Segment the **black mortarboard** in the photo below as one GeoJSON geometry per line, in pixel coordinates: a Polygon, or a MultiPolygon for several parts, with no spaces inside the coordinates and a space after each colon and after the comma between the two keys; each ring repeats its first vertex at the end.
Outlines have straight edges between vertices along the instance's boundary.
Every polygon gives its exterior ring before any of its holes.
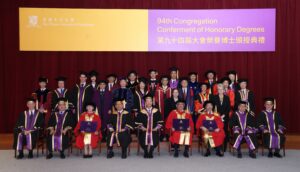
{"type": "Polygon", "coordinates": [[[42,76],[38,78],[38,81],[39,83],[42,82],[48,83],[48,79],[46,77],[42,76]]]}
{"type": "Polygon", "coordinates": [[[190,80],[186,77],[182,77],[181,79],[180,77],[180,82],[185,81],[189,82],[188,81],[190,80]]]}
{"type": "Polygon", "coordinates": [[[67,78],[63,76],[60,76],[55,79],[57,82],[60,81],[66,81],[67,79],[67,78]]]}
{"type": "Polygon", "coordinates": [[[99,84],[103,84],[102,83],[106,84],[108,83],[104,80],[99,80],[99,84]]]}
{"type": "Polygon", "coordinates": [[[229,78],[227,77],[223,77],[221,80],[222,84],[224,81],[228,81],[230,83],[231,82],[229,78]]]}
{"type": "Polygon", "coordinates": [[[185,100],[181,99],[179,99],[176,103],[176,105],[180,103],[182,103],[186,104],[185,100]]]}
{"type": "Polygon", "coordinates": [[[110,74],[105,77],[108,78],[112,77],[117,78],[117,75],[115,74],[110,74]]]}
{"type": "Polygon", "coordinates": [[[236,71],[232,70],[229,71],[228,70],[226,74],[229,75],[231,74],[236,75],[238,73],[236,71]]]}
{"type": "Polygon", "coordinates": [[[162,75],[164,76],[161,76],[160,80],[167,79],[169,80],[169,77],[166,75],[162,75]]]}
{"type": "Polygon", "coordinates": [[[238,82],[240,83],[244,82],[248,83],[248,80],[246,79],[239,79],[238,82]]]}
{"type": "Polygon", "coordinates": [[[88,76],[87,72],[82,71],[81,70],[79,74],[81,75],[85,75],[87,77],[88,76]]]}
{"type": "Polygon", "coordinates": [[[69,101],[65,98],[61,97],[62,98],[58,98],[57,101],[58,103],[62,101],[65,102],[69,101]]]}
{"type": "Polygon", "coordinates": [[[150,69],[149,68],[148,73],[154,72],[157,73],[159,72],[155,69],[150,69]]]}
{"type": "Polygon", "coordinates": [[[130,72],[129,70],[127,77],[130,77],[128,76],[132,74],[137,75],[137,72],[133,70],[131,70],[130,72]]]}
{"type": "Polygon", "coordinates": [[[153,96],[150,94],[148,94],[144,96],[143,98],[145,101],[148,97],[149,98],[153,99],[153,96]]]}
{"type": "Polygon", "coordinates": [[[214,109],[215,105],[213,101],[208,101],[210,100],[206,101],[205,101],[203,105],[204,109],[205,108],[207,104],[212,104],[212,105],[214,109]]]}
{"type": "Polygon", "coordinates": [[[33,98],[28,98],[27,97],[26,102],[30,102],[31,101],[35,103],[37,101],[33,98]]]}
{"type": "Polygon", "coordinates": [[[207,75],[210,73],[211,73],[215,76],[216,76],[216,72],[213,70],[208,70],[205,72],[205,76],[207,79],[207,75]]]}
{"type": "Polygon", "coordinates": [[[247,102],[245,101],[240,101],[239,100],[238,105],[244,104],[247,105],[247,102]]]}
{"type": "Polygon", "coordinates": [[[92,106],[94,109],[95,111],[96,107],[95,103],[91,102],[89,102],[85,104],[85,108],[89,107],[87,106],[92,106]]]}
{"type": "Polygon", "coordinates": [[[98,76],[98,72],[94,70],[93,70],[89,72],[89,77],[93,77],[93,76],[97,77],[98,76]]]}

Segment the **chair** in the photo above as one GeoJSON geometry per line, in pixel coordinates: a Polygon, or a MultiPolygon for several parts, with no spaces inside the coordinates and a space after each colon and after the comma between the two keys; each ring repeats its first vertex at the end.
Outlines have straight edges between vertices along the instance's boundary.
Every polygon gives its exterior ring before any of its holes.
{"type": "MultiPolygon", "coordinates": [[[[263,157],[264,155],[264,148],[265,150],[264,143],[264,134],[262,130],[260,134],[261,144],[261,151],[263,157]]],[[[283,155],[285,158],[286,152],[285,142],[284,142],[281,147],[281,148],[283,152],[283,155]]],[[[286,141],[286,135],[284,131],[283,136],[285,139],[286,141]]]]}
{"type": "Polygon", "coordinates": [[[204,141],[202,137],[202,130],[201,129],[197,129],[198,144],[198,153],[202,152],[200,153],[203,155],[204,154],[203,151],[204,141]]]}

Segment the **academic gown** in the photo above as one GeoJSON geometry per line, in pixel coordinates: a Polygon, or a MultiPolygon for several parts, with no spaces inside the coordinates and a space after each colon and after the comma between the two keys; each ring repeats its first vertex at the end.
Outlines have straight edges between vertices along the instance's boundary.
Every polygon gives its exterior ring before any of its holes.
{"type": "Polygon", "coordinates": [[[203,104],[204,106],[204,102],[210,100],[210,96],[211,98],[210,94],[206,93],[205,94],[199,93],[195,96],[194,100],[195,98],[194,102],[195,110],[196,113],[199,113],[199,111],[203,111],[204,109],[203,104]]]}
{"type": "Polygon", "coordinates": [[[148,94],[150,92],[146,91],[143,93],[139,90],[135,90],[134,95],[134,104],[133,109],[136,109],[137,111],[138,112],[144,108],[145,108],[145,105],[144,96],[148,94]]]}
{"type": "Polygon", "coordinates": [[[261,131],[267,130],[269,132],[263,134],[264,136],[264,145],[266,148],[279,149],[281,148],[285,141],[284,131],[285,129],[283,121],[279,113],[275,111],[267,112],[268,111],[263,111],[259,114],[258,119],[258,125],[261,131]]]}
{"type": "Polygon", "coordinates": [[[249,106],[249,112],[255,112],[255,107],[254,96],[253,92],[247,89],[245,94],[240,90],[238,90],[235,94],[235,109],[236,111],[238,109],[238,105],[241,100],[246,101],[247,103],[248,108],[249,106]]]}
{"type": "Polygon", "coordinates": [[[32,97],[37,100],[37,104],[36,105],[38,109],[43,108],[45,110],[44,115],[45,117],[44,122],[46,122],[48,121],[51,114],[51,104],[52,92],[48,89],[46,88],[43,92],[41,89],[37,89],[33,94],[32,92],[32,97]]]}
{"type": "MultiPolygon", "coordinates": [[[[203,133],[203,135],[202,136],[204,141],[209,143],[209,144],[212,148],[221,146],[223,143],[225,137],[225,133],[223,129],[224,127],[222,120],[218,113],[210,114],[209,114],[205,112],[199,116],[196,124],[196,128],[200,130],[201,127],[204,127],[209,130],[207,133],[203,133]],[[216,132],[213,130],[217,128],[221,130],[218,132],[216,132]],[[217,127],[215,128],[214,128],[210,130],[210,127],[217,127]],[[216,124],[216,126],[213,125],[216,124]]],[[[200,134],[199,132],[198,134],[200,134]]]]}
{"type": "Polygon", "coordinates": [[[141,128],[142,126],[148,130],[145,131],[139,130],[139,142],[142,148],[144,149],[149,145],[154,147],[154,148],[158,145],[159,141],[159,129],[161,129],[163,125],[162,115],[160,113],[158,109],[154,108],[153,107],[149,113],[146,109],[142,109],[138,114],[135,123],[138,128],[141,128]],[[153,129],[157,129],[157,131],[153,131],[153,129]]]}
{"type": "Polygon", "coordinates": [[[133,107],[134,102],[133,98],[133,94],[131,90],[128,88],[119,88],[113,91],[113,100],[118,99],[124,99],[125,101],[125,105],[124,103],[125,109],[126,111],[131,112],[131,111],[133,107]]]}
{"type": "Polygon", "coordinates": [[[153,97],[155,94],[155,92],[159,84],[159,81],[157,80],[149,80],[148,89],[149,87],[149,92],[153,97]]]}
{"type": "Polygon", "coordinates": [[[133,130],[134,128],[134,123],[132,119],[131,114],[124,110],[119,114],[118,112],[114,111],[109,117],[108,123],[107,124],[108,132],[107,141],[107,145],[108,147],[112,147],[114,143],[116,143],[123,148],[127,148],[130,143],[131,143],[132,139],[131,140],[130,130],[133,130]],[[109,131],[109,129],[113,129],[114,130],[113,132],[109,131]],[[124,129],[126,130],[122,132],[122,129],[124,129]]]}
{"type": "Polygon", "coordinates": [[[71,127],[72,130],[75,126],[75,120],[73,115],[72,112],[68,111],[66,111],[61,114],[58,112],[53,112],[51,116],[48,123],[48,128],[53,127],[55,132],[53,133],[55,134],[51,135],[49,134],[47,138],[47,146],[49,151],[62,151],[68,148],[69,144],[69,138],[67,134],[65,135],[61,132],[67,127],[71,127]]]}
{"type": "Polygon", "coordinates": [[[179,90],[179,98],[185,100],[186,104],[185,105],[185,109],[187,109],[191,115],[192,113],[193,115],[194,109],[194,92],[192,88],[187,87],[186,89],[186,93],[184,95],[183,90],[184,89],[180,87],[179,90]]]}
{"type": "Polygon", "coordinates": [[[257,133],[256,123],[255,119],[254,114],[246,112],[245,111],[242,115],[240,112],[235,112],[231,119],[229,124],[231,129],[233,130],[234,139],[234,143],[233,147],[237,149],[241,147],[239,146],[244,142],[246,142],[248,146],[249,149],[252,150],[256,149],[257,145],[256,131],[257,133]]]}
{"type": "Polygon", "coordinates": [[[57,107],[58,99],[61,98],[66,98],[70,104],[71,102],[71,92],[67,89],[63,89],[62,93],[61,91],[57,89],[52,92],[51,106],[52,110],[56,108],[57,107]]]}
{"type": "Polygon", "coordinates": [[[98,142],[98,141],[102,139],[102,135],[100,131],[101,127],[101,120],[98,114],[93,113],[91,114],[84,112],[80,117],[80,118],[74,130],[74,133],[76,137],[76,147],[80,149],[84,149],[84,145],[91,145],[93,149],[96,148],[97,148],[98,142]],[[96,131],[98,131],[98,135],[97,135],[94,133],[81,133],[80,129],[81,123],[81,122],[86,121],[97,122],[97,126],[96,131]]]}
{"type": "MultiPolygon", "coordinates": [[[[164,114],[164,108],[165,108],[164,104],[166,99],[171,97],[172,95],[172,91],[171,87],[167,87],[164,91],[163,87],[159,86],[159,88],[158,86],[155,93],[154,102],[155,100],[155,105],[157,106],[159,110],[162,115],[164,114]]],[[[164,117],[163,119],[165,120],[164,117]]]]}
{"type": "Polygon", "coordinates": [[[166,129],[169,131],[171,131],[171,135],[169,139],[172,144],[187,145],[191,145],[194,131],[194,124],[192,118],[192,116],[184,111],[182,112],[176,111],[178,110],[173,110],[169,115],[169,116],[166,123],[166,129]],[[176,119],[189,119],[189,123],[190,131],[185,132],[183,131],[172,131],[173,125],[173,120],[176,119]]]}
{"type": "Polygon", "coordinates": [[[29,111],[27,111],[21,112],[18,119],[14,129],[14,141],[13,148],[19,150],[23,150],[23,146],[26,145],[26,150],[31,150],[35,148],[36,146],[36,142],[38,133],[38,129],[43,128],[44,126],[44,114],[39,112],[36,109],[34,113],[35,114],[31,115],[30,116],[29,111]],[[24,135],[24,131],[32,131],[29,135],[24,135]]]}
{"type": "Polygon", "coordinates": [[[111,92],[106,89],[104,91],[98,90],[94,93],[93,97],[93,101],[96,105],[98,110],[98,112],[101,118],[102,126],[102,130],[106,129],[107,122],[110,114],[109,113],[109,112],[111,109],[113,101],[112,102],[111,92]]]}
{"type": "Polygon", "coordinates": [[[173,97],[166,99],[164,105],[165,106],[164,109],[164,118],[162,119],[167,119],[171,111],[175,110],[176,108],[176,104],[179,99],[176,101],[175,101],[173,97]]]}
{"type": "Polygon", "coordinates": [[[83,87],[79,86],[81,85],[76,84],[72,91],[72,103],[76,108],[76,121],[79,121],[79,118],[81,114],[85,111],[84,106],[85,108],[86,103],[88,103],[92,101],[93,91],[93,87],[92,89],[91,85],[87,84],[83,87]]]}

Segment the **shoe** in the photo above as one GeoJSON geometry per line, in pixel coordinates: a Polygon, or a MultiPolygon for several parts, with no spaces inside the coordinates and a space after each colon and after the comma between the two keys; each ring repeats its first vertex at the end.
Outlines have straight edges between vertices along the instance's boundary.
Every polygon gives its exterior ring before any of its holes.
{"type": "Polygon", "coordinates": [[[211,154],[211,153],[208,149],[204,155],[206,157],[210,156],[211,154]]]}
{"type": "Polygon", "coordinates": [[[88,158],[88,155],[83,155],[83,158],[86,158],[84,159],[88,158]]]}
{"type": "Polygon", "coordinates": [[[178,151],[176,151],[175,150],[174,155],[175,158],[179,157],[179,155],[178,151]]]}
{"type": "Polygon", "coordinates": [[[271,152],[269,152],[268,155],[269,158],[272,158],[273,157],[273,153],[271,152]]]}
{"type": "Polygon", "coordinates": [[[52,152],[51,154],[50,152],[46,157],[46,159],[51,159],[53,156],[52,152]]]}
{"type": "Polygon", "coordinates": [[[65,159],[66,158],[64,153],[61,153],[60,156],[61,159],[65,159]]]}
{"type": "Polygon", "coordinates": [[[127,157],[127,154],[126,153],[122,153],[122,154],[121,158],[124,159],[128,158],[127,157]]]}
{"type": "Polygon", "coordinates": [[[254,159],[256,159],[256,154],[252,152],[249,154],[249,158],[250,157],[254,159]]]}
{"type": "Polygon", "coordinates": [[[275,151],[274,156],[278,158],[282,158],[282,155],[280,153],[276,152],[275,151]]]}
{"type": "Polygon", "coordinates": [[[32,149],[30,152],[29,150],[28,159],[32,159],[33,158],[33,154],[32,149]]]}
{"type": "Polygon", "coordinates": [[[107,159],[113,158],[114,156],[114,152],[113,151],[109,151],[107,155],[107,159]]]}
{"type": "Polygon", "coordinates": [[[148,156],[148,158],[152,159],[153,157],[153,153],[149,153],[148,156]]]}
{"type": "Polygon", "coordinates": [[[92,155],[88,155],[88,158],[92,158],[94,156],[92,155]]]}
{"type": "Polygon", "coordinates": [[[15,158],[19,159],[23,159],[24,157],[24,153],[23,152],[19,152],[19,155],[15,158]]]}
{"type": "Polygon", "coordinates": [[[216,154],[217,156],[222,157],[224,156],[223,152],[222,154],[221,151],[217,151],[216,154]]]}
{"type": "Polygon", "coordinates": [[[183,155],[185,156],[183,157],[189,158],[189,154],[188,151],[184,151],[183,155]]]}
{"type": "Polygon", "coordinates": [[[242,153],[240,152],[238,152],[237,156],[238,158],[242,158],[242,153]]]}

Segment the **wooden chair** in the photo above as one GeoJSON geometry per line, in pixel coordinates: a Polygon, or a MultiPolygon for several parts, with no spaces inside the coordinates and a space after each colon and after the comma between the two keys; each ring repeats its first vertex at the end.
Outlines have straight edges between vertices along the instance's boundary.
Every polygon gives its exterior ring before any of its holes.
{"type": "Polygon", "coordinates": [[[201,129],[197,129],[197,134],[196,134],[198,139],[197,143],[198,141],[198,153],[202,152],[200,153],[203,155],[204,154],[203,151],[204,153],[203,149],[204,145],[204,141],[202,137],[202,133],[203,134],[201,129]]]}
{"type": "MultiPolygon", "coordinates": [[[[68,130],[67,133],[69,139],[68,150],[67,155],[69,158],[70,154],[72,154],[73,148],[73,132],[72,130],[68,130]]],[[[47,136],[48,137],[50,133],[49,132],[51,131],[47,130],[45,132],[45,137],[47,140],[47,136]]],[[[48,148],[46,148],[46,155],[48,155],[49,151],[48,153],[48,148]]]]}

